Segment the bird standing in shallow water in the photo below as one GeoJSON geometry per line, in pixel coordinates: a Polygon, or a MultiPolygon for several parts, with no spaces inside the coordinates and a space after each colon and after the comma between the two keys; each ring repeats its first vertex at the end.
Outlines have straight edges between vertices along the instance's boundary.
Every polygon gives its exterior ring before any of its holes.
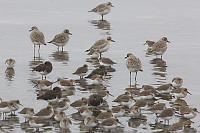
{"type": "Polygon", "coordinates": [[[54,37],[52,41],[51,41],[47,43],[51,43],[57,46],[58,46],[58,52],[59,50],[60,45],[62,47],[62,51],[63,51],[63,47],[68,43],[69,39],[69,35],[72,35],[69,31],[68,29],[65,29],[62,33],[58,34],[54,37]]]}
{"type": "Polygon", "coordinates": [[[111,2],[109,2],[101,4],[89,11],[87,12],[94,12],[100,14],[102,17],[102,19],[101,19],[103,22],[103,16],[107,14],[111,11],[111,7],[114,7],[111,2]]]}
{"type": "Polygon", "coordinates": [[[135,84],[136,82],[137,72],[140,71],[144,71],[142,69],[142,65],[140,59],[135,56],[131,53],[128,53],[126,57],[125,56],[126,60],[126,65],[128,69],[130,72],[130,87],[131,85],[131,72],[136,72],[135,79],[135,84]]]}
{"type": "Polygon", "coordinates": [[[85,76],[88,71],[88,66],[89,65],[85,64],[83,66],[78,68],[73,74],[79,75],[81,80],[82,78],[83,80],[83,76],[85,76]]]}

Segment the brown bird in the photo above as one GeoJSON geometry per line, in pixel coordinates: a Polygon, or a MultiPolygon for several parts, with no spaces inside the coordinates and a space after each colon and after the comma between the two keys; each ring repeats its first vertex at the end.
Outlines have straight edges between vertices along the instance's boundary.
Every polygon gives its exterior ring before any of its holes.
{"type": "Polygon", "coordinates": [[[39,66],[34,67],[32,71],[36,71],[40,73],[42,76],[42,80],[44,75],[46,80],[46,75],[50,73],[52,71],[53,67],[51,62],[47,61],[46,62],[38,65],[39,66]]]}
{"type": "Polygon", "coordinates": [[[32,118],[34,114],[34,109],[32,108],[26,108],[22,109],[19,113],[20,114],[22,114],[25,119],[25,121],[26,123],[26,120],[32,118]]]}
{"type": "Polygon", "coordinates": [[[166,123],[167,120],[168,122],[168,126],[169,124],[169,120],[172,119],[173,115],[174,117],[174,109],[172,108],[167,108],[161,112],[158,117],[164,119],[165,123],[166,123]]]}
{"type": "Polygon", "coordinates": [[[100,60],[99,60],[101,65],[105,65],[110,66],[114,64],[116,64],[116,62],[112,61],[110,58],[102,57],[101,56],[100,60]]]}
{"type": "Polygon", "coordinates": [[[112,112],[109,108],[107,111],[108,112],[101,112],[96,118],[99,120],[107,119],[108,118],[113,117],[112,112]]]}
{"type": "Polygon", "coordinates": [[[48,90],[52,88],[52,84],[54,83],[47,80],[38,80],[35,86],[33,87],[36,87],[41,90],[48,90]]]}
{"type": "Polygon", "coordinates": [[[143,44],[146,45],[146,44],[150,47],[151,47],[156,43],[154,41],[148,40],[143,44]]]}
{"type": "Polygon", "coordinates": [[[88,100],[88,105],[91,106],[99,106],[103,104],[103,99],[101,95],[97,94],[94,94],[90,95],[90,96],[88,100]]]}
{"type": "Polygon", "coordinates": [[[42,109],[37,113],[33,116],[35,116],[41,119],[49,119],[54,115],[54,111],[52,106],[48,105],[47,107],[42,109]]]}
{"type": "Polygon", "coordinates": [[[76,101],[69,105],[75,108],[79,108],[83,106],[86,106],[88,104],[88,100],[84,97],[76,101]]]}
{"type": "Polygon", "coordinates": [[[88,66],[89,65],[85,64],[83,66],[78,68],[73,74],[80,76],[80,79],[84,79],[83,78],[86,74],[88,71],[88,66]]]}

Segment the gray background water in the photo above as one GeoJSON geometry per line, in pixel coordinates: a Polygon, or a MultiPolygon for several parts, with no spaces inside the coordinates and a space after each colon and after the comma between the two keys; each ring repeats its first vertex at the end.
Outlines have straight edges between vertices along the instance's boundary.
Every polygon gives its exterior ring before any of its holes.
{"type": "MultiPolygon", "coordinates": [[[[129,83],[129,73],[126,68],[124,58],[128,52],[131,52],[141,59],[144,71],[138,74],[138,81],[139,85],[148,84],[158,84],[167,83],[171,81],[174,76],[181,76],[184,80],[184,87],[188,88],[192,95],[187,96],[186,100],[192,107],[196,107],[200,110],[199,98],[200,94],[199,87],[200,45],[199,47],[200,35],[199,0],[188,1],[178,0],[169,0],[165,1],[155,0],[125,0],[111,1],[115,7],[112,9],[111,14],[104,16],[108,23],[104,31],[90,22],[93,20],[99,20],[100,16],[96,14],[86,12],[104,1],[92,0],[58,0],[20,0],[14,1],[0,0],[0,43],[1,47],[0,52],[0,80],[1,84],[0,91],[0,97],[4,100],[19,99],[25,107],[33,107],[36,112],[48,104],[44,101],[37,101],[35,91],[30,80],[40,78],[39,74],[30,72],[30,64],[33,59],[33,45],[30,40],[28,30],[35,24],[44,34],[47,41],[51,40],[55,34],[62,32],[66,27],[73,34],[67,46],[63,48],[68,52],[64,60],[58,60],[55,55],[56,47],[51,44],[41,47],[40,53],[43,60],[50,60],[53,64],[54,70],[46,77],[53,82],[59,77],[78,78],[71,73],[78,67],[85,63],[85,59],[88,57],[84,51],[90,47],[95,41],[107,35],[111,35],[116,42],[112,44],[110,50],[103,55],[112,59],[117,62],[116,68],[116,72],[112,74],[112,78],[109,82],[110,87],[108,89],[115,97],[122,93],[129,83]],[[167,51],[163,58],[163,60],[167,67],[163,69],[155,68],[155,64],[151,64],[155,56],[146,57],[145,52],[146,47],[142,44],[148,39],[157,41],[163,36],[167,36],[172,43],[168,45],[167,51]],[[16,59],[15,74],[13,80],[8,80],[5,76],[6,65],[4,64],[6,59],[10,57],[16,59]]],[[[15,132],[23,132],[20,127],[20,123],[23,122],[23,118],[19,115],[19,122],[13,123],[8,131],[15,132]]],[[[71,101],[77,100],[80,96],[89,95],[78,92],[71,99],[71,101]]],[[[200,126],[200,116],[198,115],[193,121],[195,122],[194,127],[200,126]]],[[[79,132],[79,128],[74,124],[71,129],[72,132],[79,132]]],[[[124,131],[132,131],[137,129],[128,127],[127,123],[124,131]]],[[[75,110],[71,109],[66,114],[71,114],[75,110]]],[[[60,131],[56,128],[53,128],[51,132],[60,131]]],[[[144,131],[141,126],[141,132],[148,132],[149,128],[144,131]]],[[[112,97],[107,101],[113,101],[112,97]]],[[[91,70],[93,68],[90,64],[91,70]]]]}

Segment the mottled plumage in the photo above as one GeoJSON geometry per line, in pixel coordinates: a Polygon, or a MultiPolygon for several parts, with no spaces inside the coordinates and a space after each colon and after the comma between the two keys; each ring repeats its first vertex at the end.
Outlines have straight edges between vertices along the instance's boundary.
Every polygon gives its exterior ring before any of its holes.
{"type": "Polygon", "coordinates": [[[85,76],[88,71],[88,66],[89,65],[85,64],[83,66],[78,68],[73,74],[81,76],[80,77],[80,79],[84,78],[82,77],[85,76]]]}

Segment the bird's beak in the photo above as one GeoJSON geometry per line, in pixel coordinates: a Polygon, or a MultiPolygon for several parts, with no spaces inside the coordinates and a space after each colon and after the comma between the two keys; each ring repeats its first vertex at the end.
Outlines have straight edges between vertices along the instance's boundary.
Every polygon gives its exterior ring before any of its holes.
{"type": "Polygon", "coordinates": [[[114,42],[116,41],[112,40],[110,41],[114,42]]]}
{"type": "Polygon", "coordinates": [[[111,7],[114,7],[112,4],[111,7]]]}
{"type": "Polygon", "coordinates": [[[20,102],[19,105],[23,106],[20,102]]]}
{"type": "Polygon", "coordinates": [[[146,43],[142,44],[144,45],[148,44],[146,43]]]}
{"type": "Polygon", "coordinates": [[[58,82],[58,80],[54,82],[53,83],[53,84],[58,82]]]}
{"type": "Polygon", "coordinates": [[[125,60],[127,57],[126,55],[125,60]]]}
{"type": "Polygon", "coordinates": [[[193,95],[191,93],[187,91],[188,94],[193,95]]]}
{"type": "Polygon", "coordinates": [[[117,122],[121,125],[124,126],[121,122],[117,122]]]}
{"type": "Polygon", "coordinates": [[[171,42],[167,40],[168,43],[172,43],[171,42]]]}
{"type": "Polygon", "coordinates": [[[34,29],[30,29],[29,32],[30,32],[34,29]]]}
{"type": "Polygon", "coordinates": [[[69,31],[69,35],[73,35],[70,33],[69,31]]]}
{"type": "Polygon", "coordinates": [[[113,97],[115,97],[113,95],[108,92],[109,95],[113,97]]]}

